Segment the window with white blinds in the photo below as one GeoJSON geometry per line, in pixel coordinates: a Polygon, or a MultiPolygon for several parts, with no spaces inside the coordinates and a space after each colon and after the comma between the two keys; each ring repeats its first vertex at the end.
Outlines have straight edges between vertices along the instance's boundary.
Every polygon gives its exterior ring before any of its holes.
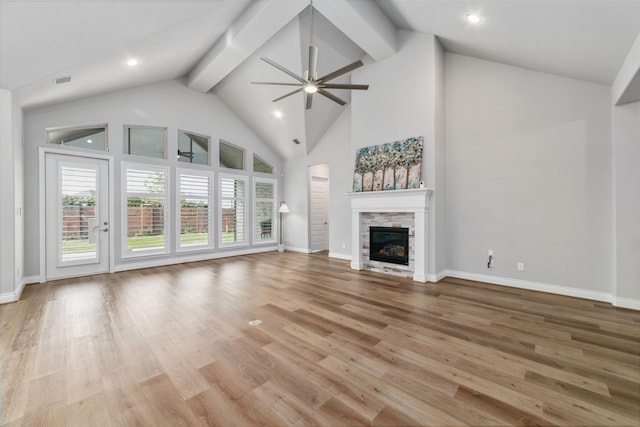
{"type": "Polygon", "coordinates": [[[137,164],[123,162],[123,192],[124,197],[123,204],[125,208],[123,212],[123,257],[134,256],[141,256],[159,253],[167,253],[169,249],[167,229],[168,231],[168,168],[137,164]]]}
{"type": "Polygon", "coordinates": [[[184,250],[205,249],[213,246],[211,219],[211,191],[213,179],[212,173],[198,172],[177,169],[178,203],[177,209],[178,222],[177,226],[178,234],[178,250],[184,250]]]}
{"type": "Polygon", "coordinates": [[[247,177],[221,174],[220,177],[220,191],[219,195],[220,199],[220,245],[247,244],[247,239],[246,229],[247,223],[247,214],[246,210],[247,200],[247,190],[248,184],[247,177]]]}
{"type": "Polygon", "coordinates": [[[258,243],[275,242],[276,234],[275,212],[276,200],[276,180],[268,179],[262,179],[256,178],[254,182],[254,216],[254,242],[258,243]]]}
{"type": "Polygon", "coordinates": [[[95,235],[97,226],[96,212],[97,170],[93,168],[83,168],[71,166],[61,166],[59,180],[61,199],[59,216],[60,220],[60,243],[62,247],[59,251],[62,262],[97,259],[97,248],[95,235]]]}

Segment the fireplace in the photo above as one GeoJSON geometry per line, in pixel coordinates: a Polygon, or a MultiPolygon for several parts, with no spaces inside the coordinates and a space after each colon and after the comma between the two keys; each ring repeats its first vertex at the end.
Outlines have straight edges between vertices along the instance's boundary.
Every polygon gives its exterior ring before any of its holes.
{"type": "Polygon", "coordinates": [[[389,227],[377,227],[371,226],[369,229],[369,239],[370,245],[369,258],[372,260],[385,262],[404,265],[409,265],[409,228],[389,227]]]}
{"type": "Polygon", "coordinates": [[[352,218],[352,249],[351,268],[357,270],[363,269],[401,276],[412,276],[414,281],[427,282],[430,276],[428,271],[430,242],[429,223],[430,197],[434,190],[428,188],[420,189],[395,190],[391,191],[375,191],[347,193],[351,200],[352,218]],[[370,251],[370,238],[369,229],[374,226],[399,227],[409,227],[409,265],[391,264],[368,259],[370,251]]]}

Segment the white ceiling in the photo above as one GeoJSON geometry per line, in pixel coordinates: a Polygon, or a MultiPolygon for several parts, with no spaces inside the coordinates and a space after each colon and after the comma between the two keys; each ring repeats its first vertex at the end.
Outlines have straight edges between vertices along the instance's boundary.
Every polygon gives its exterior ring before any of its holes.
{"type": "MultiPolygon", "coordinates": [[[[344,108],[316,95],[312,111],[304,112],[303,97],[300,93],[274,105],[270,100],[286,92],[276,87],[253,86],[248,82],[255,80],[289,81],[287,76],[258,59],[266,56],[298,73],[305,72],[309,39],[309,9],[307,0],[147,1],[0,1],[0,87],[13,91],[24,107],[29,108],[184,76],[193,89],[206,91],[212,88],[267,143],[284,158],[290,158],[299,150],[309,150],[344,108]],[[55,86],[53,80],[64,75],[72,75],[72,83],[55,86]],[[136,56],[141,62],[137,68],[126,68],[125,61],[136,56]],[[272,114],[277,107],[284,116],[277,120],[272,114]],[[293,137],[302,140],[301,146],[292,145],[293,137]]],[[[365,62],[382,59],[394,49],[393,27],[435,34],[449,51],[607,85],[611,85],[640,29],[640,0],[534,0],[440,1],[392,0],[373,2],[342,0],[315,0],[314,44],[318,45],[320,75],[364,57],[365,62]],[[463,19],[471,12],[483,15],[483,22],[474,27],[463,19]]],[[[348,93],[340,91],[337,95],[348,101],[348,93]]]]}

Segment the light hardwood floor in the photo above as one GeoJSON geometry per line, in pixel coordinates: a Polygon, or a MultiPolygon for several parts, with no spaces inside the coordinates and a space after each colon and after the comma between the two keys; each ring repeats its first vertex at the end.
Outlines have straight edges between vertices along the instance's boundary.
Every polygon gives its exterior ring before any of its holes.
{"type": "Polygon", "coordinates": [[[640,425],[640,312],[613,308],[609,304],[446,278],[438,284],[421,284],[391,276],[350,270],[347,262],[316,255],[266,253],[247,256],[67,280],[27,286],[21,302],[0,306],[2,377],[2,426],[97,426],[242,426],[369,425],[392,426],[429,425],[640,425]],[[255,318],[263,322],[257,326],[248,325],[255,318]]]}

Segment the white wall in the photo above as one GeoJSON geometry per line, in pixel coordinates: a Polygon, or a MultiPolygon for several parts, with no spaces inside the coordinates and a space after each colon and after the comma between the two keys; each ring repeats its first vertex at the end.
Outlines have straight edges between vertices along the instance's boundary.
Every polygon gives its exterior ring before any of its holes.
{"type": "Polygon", "coordinates": [[[2,152],[0,160],[0,303],[15,301],[19,299],[24,287],[23,210],[23,158],[22,135],[22,111],[18,106],[12,92],[0,88],[0,145],[2,152]]]}
{"type": "Polygon", "coordinates": [[[329,215],[329,256],[350,259],[351,255],[351,223],[350,219],[351,215],[350,201],[346,194],[351,191],[353,172],[353,166],[350,161],[351,146],[350,142],[351,122],[351,108],[347,107],[324,135],[320,139],[308,156],[309,164],[327,163],[329,167],[330,210],[329,215]]]}
{"type": "Polygon", "coordinates": [[[446,54],[447,218],[447,266],[450,271],[471,274],[478,279],[505,283],[599,299],[610,298],[613,268],[612,263],[613,205],[610,91],[608,87],[453,54],[446,54]],[[495,250],[495,269],[486,269],[488,248],[495,250]],[[525,271],[516,271],[516,262],[525,263],[525,271]]]}
{"type": "Polygon", "coordinates": [[[14,230],[14,257],[14,270],[16,273],[16,295],[19,299],[25,284],[25,275],[24,226],[24,179],[25,175],[24,166],[23,122],[23,113],[14,96],[12,117],[13,125],[13,143],[14,151],[13,155],[14,177],[14,213],[15,217],[14,230]]]}
{"type": "Polygon", "coordinates": [[[287,160],[284,165],[283,190],[283,199],[287,204],[291,212],[283,215],[283,238],[286,249],[305,252],[309,251],[308,216],[307,162],[306,155],[302,154],[296,156],[287,160]]]}
{"type": "Polygon", "coordinates": [[[615,260],[616,266],[615,271],[616,287],[615,291],[616,305],[626,306],[631,308],[640,309],[640,102],[633,103],[614,107],[613,118],[614,123],[613,130],[615,198],[615,260]]]}
{"type": "Polygon", "coordinates": [[[12,95],[10,91],[0,89],[0,147],[2,147],[2,155],[0,155],[0,279],[0,294],[3,300],[12,301],[12,295],[16,290],[16,283],[14,271],[14,248],[15,237],[14,232],[15,228],[14,213],[14,189],[15,183],[14,170],[13,118],[12,95]]]}
{"type": "Polygon", "coordinates": [[[433,281],[437,273],[436,268],[444,268],[444,255],[436,260],[436,250],[444,250],[444,242],[438,242],[437,238],[443,238],[445,231],[443,227],[438,231],[438,212],[443,212],[440,204],[444,205],[444,176],[439,174],[438,169],[444,167],[444,152],[438,150],[444,150],[443,116],[436,113],[443,105],[442,87],[443,83],[442,52],[434,35],[399,30],[398,35],[398,51],[396,55],[382,61],[370,64],[354,72],[354,81],[369,84],[370,88],[365,92],[354,91],[352,95],[352,122],[351,133],[352,145],[351,160],[352,170],[355,159],[355,149],[363,147],[391,142],[400,139],[424,135],[424,156],[422,176],[426,186],[433,189],[430,217],[429,278],[433,281]]]}
{"type": "Polygon", "coordinates": [[[430,224],[430,233],[436,238],[431,240],[430,254],[432,258],[429,263],[435,268],[430,269],[438,280],[444,277],[446,269],[446,246],[447,242],[446,229],[447,218],[446,209],[446,128],[445,105],[445,55],[443,47],[438,40],[434,38],[434,49],[433,78],[434,126],[433,132],[434,138],[434,187],[438,190],[433,194],[434,202],[430,224]]]}
{"type": "MultiPolygon", "coordinates": [[[[24,121],[26,145],[25,160],[25,191],[26,253],[39,254],[38,157],[38,147],[45,145],[45,129],[51,127],[89,125],[109,123],[108,135],[110,151],[115,160],[115,186],[120,189],[120,161],[124,159],[132,161],[184,167],[185,163],[177,162],[175,155],[168,154],[168,160],[123,156],[123,128],[124,124],[159,126],[168,127],[168,153],[177,153],[177,129],[187,130],[212,137],[213,165],[218,165],[218,140],[223,139],[246,149],[246,169],[252,171],[252,157],[254,153],[275,167],[275,176],[281,175],[281,160],[264,145],[250,129],[213,94],[204,94],[187,88],[182,81],[174,80],[42,108],[26,112],[24,121]]],[[[29,275],[39,275],[39,256],[32,256],[27,259],[26,269],[29,275]]],[[[120,229],[120,200],[116,199],[116,230],[120,229]]],[[[116,264],[122,265],[127,262],[140,262],[140,260],[127,261],[120,259],[118,249],[116,251],[116,264]]],[[[120,248],[120,234],[116,233],[116,247],[120,248]]],[[[209,171],[214,168],[199,166],[209,171]]],[[[176,208],[172,207],[172,219],[176,208]]],[[[253,175],[253,171],[246,174],[253,175]]]]}

